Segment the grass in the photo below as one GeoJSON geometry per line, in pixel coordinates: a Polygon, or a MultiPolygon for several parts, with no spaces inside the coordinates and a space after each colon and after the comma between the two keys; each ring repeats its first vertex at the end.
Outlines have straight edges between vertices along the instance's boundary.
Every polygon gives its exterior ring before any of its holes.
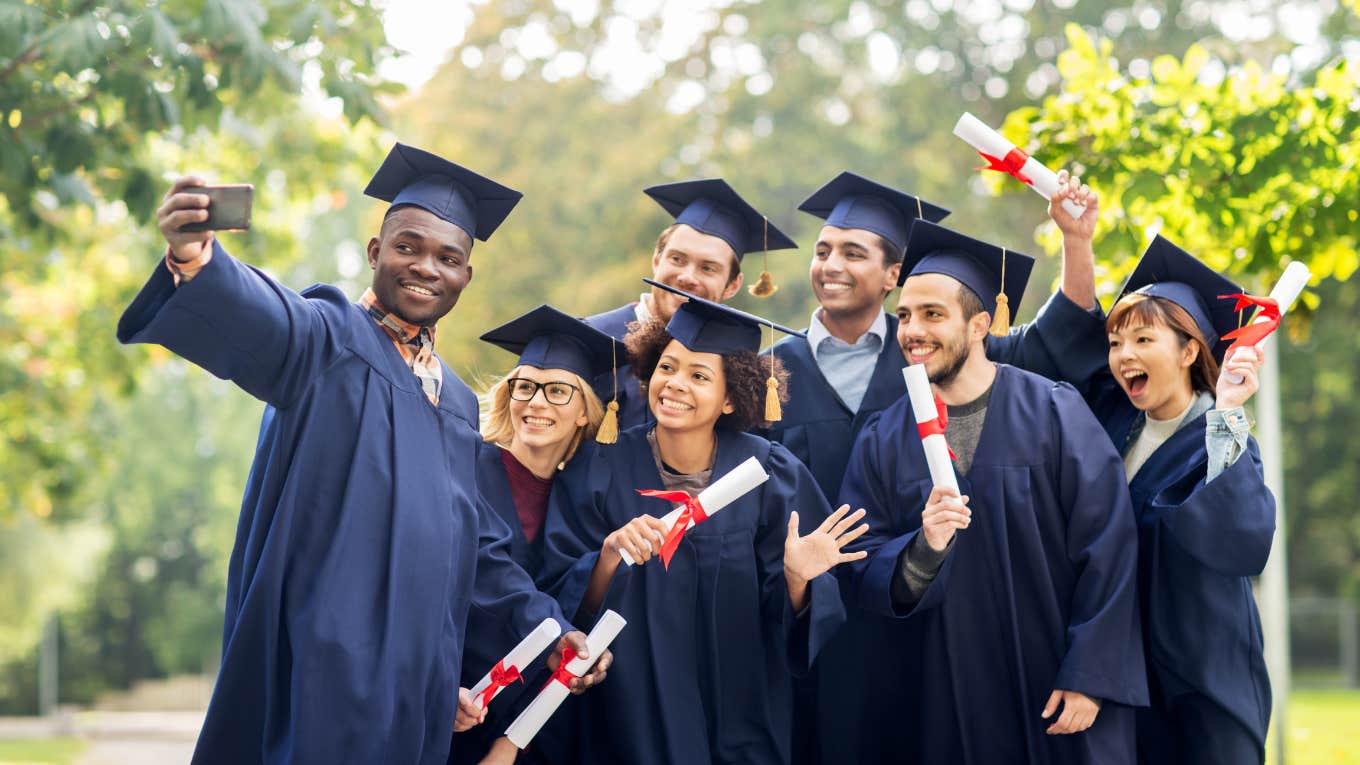
{"type": "MultiPolygon", "coordinates": [[[[1288,765],[1360,765],[1360,691],[1339,690],[1306,690],[1293,692],[1287,714],[1288,744],[1288,765]]],[[[1268,762],[1274,764],[1274,759],[1269,757],[1268,762]]],[[[1272,729],[1272,746],[1275,733],[1272,729]]]]}
{"type": "Polygon", "coordinates": [[[60,738],[56,739],[0,739],[0,765],[66,765],[73,762],[86,749],[86,743],[76,739],[60,738]]]}

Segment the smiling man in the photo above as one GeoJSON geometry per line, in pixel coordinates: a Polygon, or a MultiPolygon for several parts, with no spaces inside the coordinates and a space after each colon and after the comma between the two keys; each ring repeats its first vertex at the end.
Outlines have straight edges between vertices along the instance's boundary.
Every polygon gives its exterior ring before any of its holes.
{"type": "MultiPolygon", "coordinates": [[[[435,323],[451,310],[472,278],[472,238],[486,240],[520,200],[517,192],[430,153],[397,143],[365,192],[391,204],[379,233],[367,245],[373,285],[354,305],[336,288],[320,284],[297,294],[228,254],[211,232],[185,233],[181,226],[208,218],[208,197],[185,190],[203,183],[194,177],[177,180],[157,214],[169,250],[118,324],[122,343],[158,343],[267,403],[229,567],[221,668],[194,756],[194,763],[446,762],[452,729],[475,723],[481,712],[458,684],[460,662],[468,643],[512,645],[545,618],[562,615],[508,556],[509,530],[479,498],[473,475],[478,423],[475,395],[434,353],[435,323]]],[[[569,645],[579,654],[586,647],[582,632],[568,632],[550,663],[569,645]]],[[[589,676],[571,682],[577,691],[594,681],[589,676]]]]}
{"type": "Polygon", "coordinates": [[[983,345],[1001,296],[1018,306],[1032,262],[1028,257],[918,220],[907,244],[896,342],[911,364],[924,364],[941,410],[940,423],[953,454],[960,492],[933,487],[910,399],[906,395],[870,420],[857,440],[841,493],[843,500],[867,508],[870,531],[861,541],[869,557],[853,564],[848,587],[859,608],[851,617],[876,628],[859,630],[858,662],[874,670],[831,704],[823,686],[823,724],[839,719],[841,740],[854,742],[843,760],[867,763],[910,761],[930,765],[1133,763],[1133,709],[1148,702],[1136,597],[1136,534],[1120,456],[1072,387],[987,359],[983,345]]]}
{"type": "MultiPolygon", "coordinates": [[[[653,280],[721,304],[735,295],[742,285],[741,260],[747,252],[789,249],[798,246],[721,179],[702,179],[653,186],[643,190],[675,219],[658,237],[651,262],[653,280]]],[[[661,288],[651,288],[634,302],[588,318],[587,323],[621,341],[633,326],[645,324],[654,319],[666,324],[684,299],[661,288]]],[[[596,381],[596,391],[606,403],[617,398],[619,430],[648,422],[651,415],[630,366],[622,365],[613,376],[596,381]]]]}

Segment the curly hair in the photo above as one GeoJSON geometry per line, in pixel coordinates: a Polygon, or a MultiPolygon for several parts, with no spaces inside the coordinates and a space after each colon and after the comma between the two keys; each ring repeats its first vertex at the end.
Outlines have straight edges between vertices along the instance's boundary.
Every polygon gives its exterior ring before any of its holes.
{"type": "MultiPolygon", "coordinates": [[[[768,354],[761,356],[748,350],[721,355],[726,388],[725,394],[735,411],[720,415],[715,427],[745,432],[756,426],[767,427],[771,424],[764,419],[765,409],[764,405],[768,379],[772,364],[781,403],[788,402],[789,374],[780,360],[768,354]]],[[[625,341],[634,373],[640,381],[644,393],[665,349],[673,339],[666,331],[664,323],[653,321],[637,327],[626,336],[625,341]]]]}

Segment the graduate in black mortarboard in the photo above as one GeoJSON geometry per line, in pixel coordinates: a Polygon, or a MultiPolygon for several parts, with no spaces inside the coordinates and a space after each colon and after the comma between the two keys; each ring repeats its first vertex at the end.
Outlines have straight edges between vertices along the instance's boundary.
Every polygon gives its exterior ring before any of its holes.
{"type": "Polygon", "coordinates": [[[917,220],[907,242],[898,312],[900,338],[912,364],[924,364],[937,396],[962,495],[932,485],[911,400],[905,396],[868,421],[858,438],[841,492],[842,500],[867,509],[870,532],[852,547],[869,551],[868,559],[851,563],[843,578],[862,615],[877,614],[876,629],[861,629],[859,671],[846,667],[834,687],[824,666],[819,701],[840,700],[844,761],[990,765],[999,764],[1132,763],[1134,709],[1148,700],[1136,595],[1136,532],[1118,453],[1073,388],[985,358],[982,343],[1002,298],[1018,305],[1031,266],[1029,257],[917,220]]]}
{"type": "MultiPolygon", "coordinates": [[[[1272,697],[1251,579],[1264,569],[1273,539],[1276,510],[1243,406],[1256,390],[1264,352],[1254,347],[1229,348],[1229,338],[1250,317],[1236,312],[1239,287],[1163,237],[1157,235],[1131,274],[1100,332],[1073,329],[1073,340],[1107,353],[1107,364],[1084,378],[1070,380],[1083,389],[1095,415],[1123,457],[1138,528],[1139,588],[1152,706],[1138,711],[1138,751],[1140,763],[1263,764],[1272,697]]],[[[1050,213],[1068,240],[1083,235],[1055,198],[1050,213]]]]}
{"type": "MultiPolygon", "coordinates": [[[[742,260],[747,253],[796,248],[796,244],[721,179],[703,179],[656,185],[643,190],[673,217],[673,222],[662,231],[655,244],[651,262],[651,279],[720,304],[735,295],[743,283],[742,260]]],[[[586,319],[591,324],[621,341],[630,328],[654,320],[667,323],[681,301],[662,288],[651,288],[640,295],[638,300],[586,319]]],[[[596,390],[605,402],[616,401],[619,430],[650,422],[646,398],[639,395],[636,379],[628,368],[622,367],[613,377],[598,380],[596,390]]],[[[761,278],[768,283],[768,272],[761,278]]]]}
{"type": "MultiPolygon", "coordinates": [[[[356,305],[328,284],[294,292],[228,254],[211,232],[184,233],[180,226],[207,218],[208,197],[184,191],[203,182],[185,177],[174,184],[157,216],[169,250],[118,324],[120,341],[157,343],[244,389],[267,404],[229,567],[221,668],[194,755],[194,763],[445,763],[452,729],[474,723],[476,706],[458,684],[461,658],[470,644],[512,644],[546,618],[562,615],[508,556],[509,529],[477,495],[474,464],[478,440],[477,404],[471,391],[434,353],[435,323],[452,309],[471,278],[472,239],[486,240],[513,208],[521,194],[428,152],[397,143],[365,192],[391,204],[378,234],[367,245],[374,281],[356,305]]],[[[553,665],[566,645],[584,650],[584,634],[572,631],[554,649],[553,665]]]]}
{"type": "Polygon", "coordinates": [[[547,519],[546,560],[540,583],[557,594],[564,611],[587,623],[601,608],[613,608],[630,621],[612,647],[617,657],[608,684],[580,699],[579,741],[566,761],[644,765],[711,763],[788,763],[791,719],[791,673],[805,671],[821,645],[845,617],[836,582],[828,570],[852,557],[840,548],[863,532],[859,513],[831,512],[810,474],[786,449],[744,431],[776,414],[784,375],[776,358],[758,354],[764,327],[771,333],[777,324],[692,296],[663,324],[654,322],[627,337],[633,369],[642,382],[655,424],[625,430],[614,445],[586,444],[560,476],[547,519]],[[680,492],[694,496],[753,456],[769,475],[767,482],[673,538],[659,519],[673,509],[670,500],[638,495],[637,489],[680,492]],[[806,534],[799,533],[799,515],[827,519],[806,534]],[[622,565],[620,550],[626,550],[639,565],[622,565]]]}
{"type": "MultiPolygon", "coordinates": [[[[543,558],[543,528],[558,473],[570,462],[581,445],[593,439],[604,417],[604,407],[588,382],[626,360],[626,348],[610,336],[550,306],[544,304],[480,336],[482,340],[517,355],[516,365],[483,396],[486,407],[477,459],[477,489],[511,530],[510,556],[532,576],[540,575],[543,558]]],[[[484,724],[455,735],[450,762],[474,765],[493,752],[493,759],[515,760],[517,749],[503,733],[542,685],[526,672],[527,681],[504,688],[491,704],[484,724]]],[[[559,710],[534,739],[531,750],[520,756],[520,762],[543,762],[574,739],[573,707],[559,710]]],[[[462,667],[463,687],[471,687],[513,647],[514,643],[470,646],[462,667]]]]}

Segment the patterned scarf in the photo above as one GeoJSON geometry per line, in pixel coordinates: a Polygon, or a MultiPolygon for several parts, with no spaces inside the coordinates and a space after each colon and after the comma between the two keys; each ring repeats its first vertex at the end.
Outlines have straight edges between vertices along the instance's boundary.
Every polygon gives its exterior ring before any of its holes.
{"type": "Polygon", "coordinates": [[[402,357],[416,376],[431,403],[437,405],[442,384],[442,364],[434,354],[435,342],[435,327],[418,327],[408,323],[385,310],[377,300],[371,287],[359,298],[359,305],[364,308],[373,319],[378,322],[393,340],[402,357]]]}

